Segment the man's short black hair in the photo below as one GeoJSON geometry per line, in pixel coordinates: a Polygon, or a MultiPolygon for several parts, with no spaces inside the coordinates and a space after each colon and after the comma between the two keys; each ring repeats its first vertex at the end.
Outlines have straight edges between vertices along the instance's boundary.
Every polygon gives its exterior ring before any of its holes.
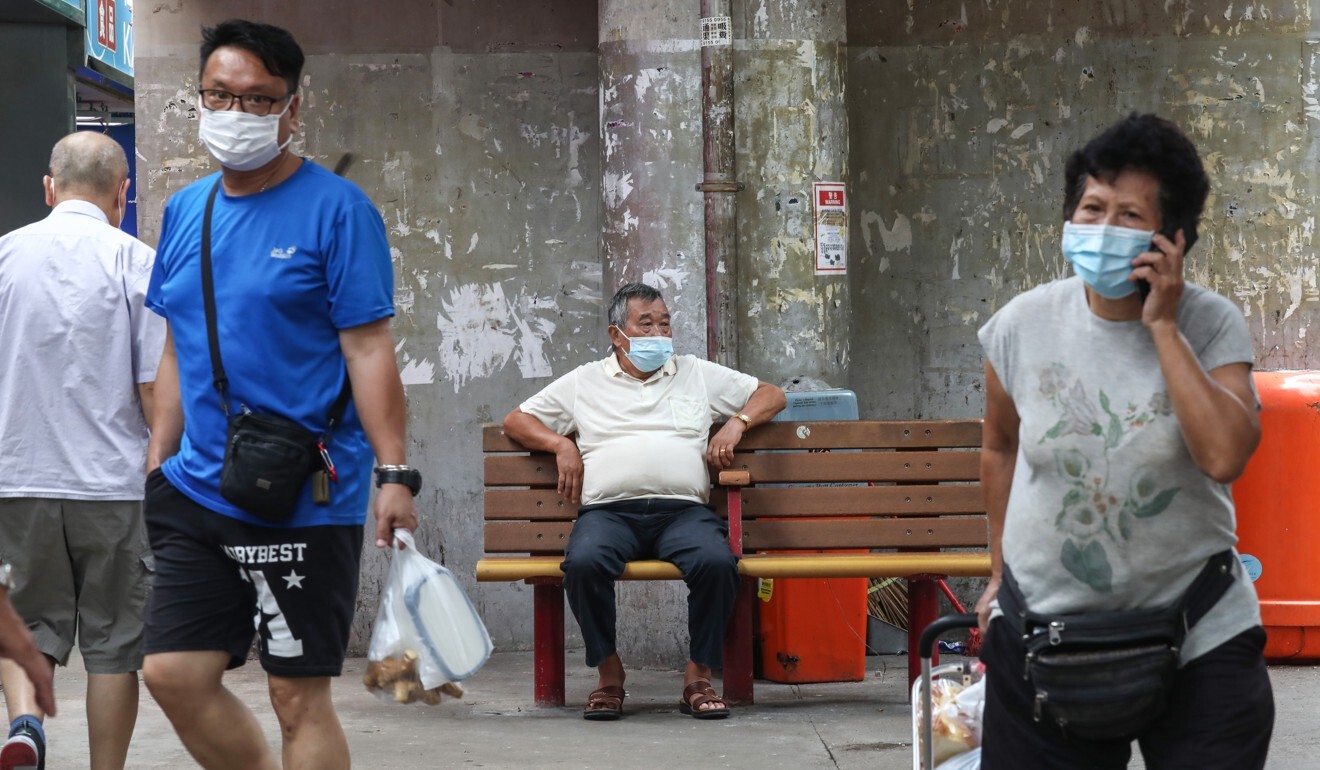
{"type": "Polygon", "coordinates": [[[627,306],[630,299],[638,298],[646,302],[650,302],[663,299],[661,293],[656,289],[646,284],[638,282],[632,282],[624,285],[616,292],[611,301],[608,311],[608,320],[610,325],[616,326],[622,329],[628,319],[628,313],[627,306]]]}
{"type": "Polygon", "coordinates": [[[1183,230],[1188,251],[1198,238],[1197,225],[1209,193],[1209,179],[1193,143],[1174,123],[1157,115],[1132,113],[1128,117],[1113,125],[1071,155],[1065,168],[1065,185],[1064,220],[1070,222],[1084,192],[1088,176],[1109,184],[1124,170],[1139,170],[1152,174],[1159,182],[1159,201],[1164,234],[1172,239],[1178,228],[1183,230]]]}
{"type": "Polygon", "coordinates": [[[296,92],[305,60],[302,50],[291,34],[285,29],[267,24],[238,19],[230,19],[212,27],[203,27],[200,54],[199,80],[212,53],[220,47],[232,47],[247,51],[259,58],[268,72],[285,80],[290,93],[296,92]]]}

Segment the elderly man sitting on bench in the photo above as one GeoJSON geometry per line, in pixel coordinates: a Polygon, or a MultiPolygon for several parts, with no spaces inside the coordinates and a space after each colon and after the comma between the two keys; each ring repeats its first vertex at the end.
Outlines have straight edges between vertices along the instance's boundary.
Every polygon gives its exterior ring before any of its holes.
{"type": "Polygon", "coordinates": [[[686,665],[680,711],[702,720],[728,717],[728,706],[711,685],[712,669],[721,666],[723,634],[733,608],[738,582],[736,559],[730,554],[726,523],[709,507],[710,479],[708,466],[723,470],[733,463],[735,449],[747,429],[769,420],[786,405],[779,387],[691,355],[673,356],[669,310],[657,289],[634,282],[618,289],[607,313],[613,354],[566,374],[511,412],[504,420],[505,434],[529,449],[556,454],[559,492],[567,503],[581,505],[562,563],[567,600],[584,634],[587,665],[598,669],[599,687],[590,696],[582,716],[590,720],[614,720],[623,714],[625,670],[616,648],[614,583],[630,560],[659,559],[677,564],[689,589],[690,658],[686,665]],[[725,425],[707,441],[716,416],[728,419],[725,425]]]}

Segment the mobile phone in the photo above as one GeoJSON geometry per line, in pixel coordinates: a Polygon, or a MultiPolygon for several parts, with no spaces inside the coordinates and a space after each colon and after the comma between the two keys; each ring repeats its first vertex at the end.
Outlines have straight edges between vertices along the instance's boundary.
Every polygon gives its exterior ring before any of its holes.
{"type": "MultiPolygon", "coordinates": [[[[1150,292],[1150,286],[1148,282],[1139,278],[1135,282],[1140,299],[1143,305],[1150,292]]],[[[1171,241],[1176,240],[1176,231],[1171,231],[1167,229],[1160,233],[1171,241]]],[[[1150,249],[1153,251],[1159,251],[1158,247],[1152,241],[1150,249]]]]}

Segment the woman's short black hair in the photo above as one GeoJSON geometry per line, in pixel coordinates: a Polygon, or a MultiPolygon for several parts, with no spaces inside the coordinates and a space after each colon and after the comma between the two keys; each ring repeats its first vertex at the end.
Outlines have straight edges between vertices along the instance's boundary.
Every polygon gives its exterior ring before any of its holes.
{"type": "Polygon", "coordinates": [[[1159,201],[1164,234],[1171,238],[1178,229],[1183,229],[1188,251],[1198,238],[1197,225],[1209,193],[1209,180],[1193,143],[1174,123],[1157,115],[1133,113],[1126,118],[1111,126],[1069,157],[1065,171],[1064,221],[1070,221],[1084,191],[1088,176],[1110,184],[1124,170],[1140,170],[1152,174],[1159,182],[1159,201]]]}
{"type": "Polygon", "coordinates": [[[290,93],[296,92],[305,60],[302,49],[288,31],[276,26],[239,19],[230,19],[212,27],[203,27],[200,55],[199,82],[211,54],[220,47],[232,47],[247,51],[259,58],[268,72],[285,80],[290,93]]]}

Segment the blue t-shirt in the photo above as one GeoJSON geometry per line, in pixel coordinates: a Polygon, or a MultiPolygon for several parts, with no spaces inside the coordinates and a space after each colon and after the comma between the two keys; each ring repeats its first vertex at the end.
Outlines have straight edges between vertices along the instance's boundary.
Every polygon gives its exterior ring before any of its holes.
{"type": "MultiPolygon", "coordinates": [[[[393,316],[393,272],[384,224],[373,204],[358,187],[306,159],[296,173],[271,190],[234,198],[219,190],[214,205],[211,237],[218,338],[229,384],[227,397],[232,412],[242,407],[286,417],[317,433],[324,431],[331,407],[347,376],[338,331],[393,316]]],[[[228,426],[213,385],[201,281],[201,232],[206,200],[219,175],[213,174],[190,185],[168,200],[146,304],[169,321],[177,358],[185,424],[179,452],[163,464],[163,473],[182,493],[212,511],[257,525],[270,525],[229,503],[219,495],[219,480],[228,426]]],[[[309,482],[287,527],[360,524],[365,520],[373,455],[352,403],[327,448],[339,474],[328,505],[313,504],[309,482]]]]}

